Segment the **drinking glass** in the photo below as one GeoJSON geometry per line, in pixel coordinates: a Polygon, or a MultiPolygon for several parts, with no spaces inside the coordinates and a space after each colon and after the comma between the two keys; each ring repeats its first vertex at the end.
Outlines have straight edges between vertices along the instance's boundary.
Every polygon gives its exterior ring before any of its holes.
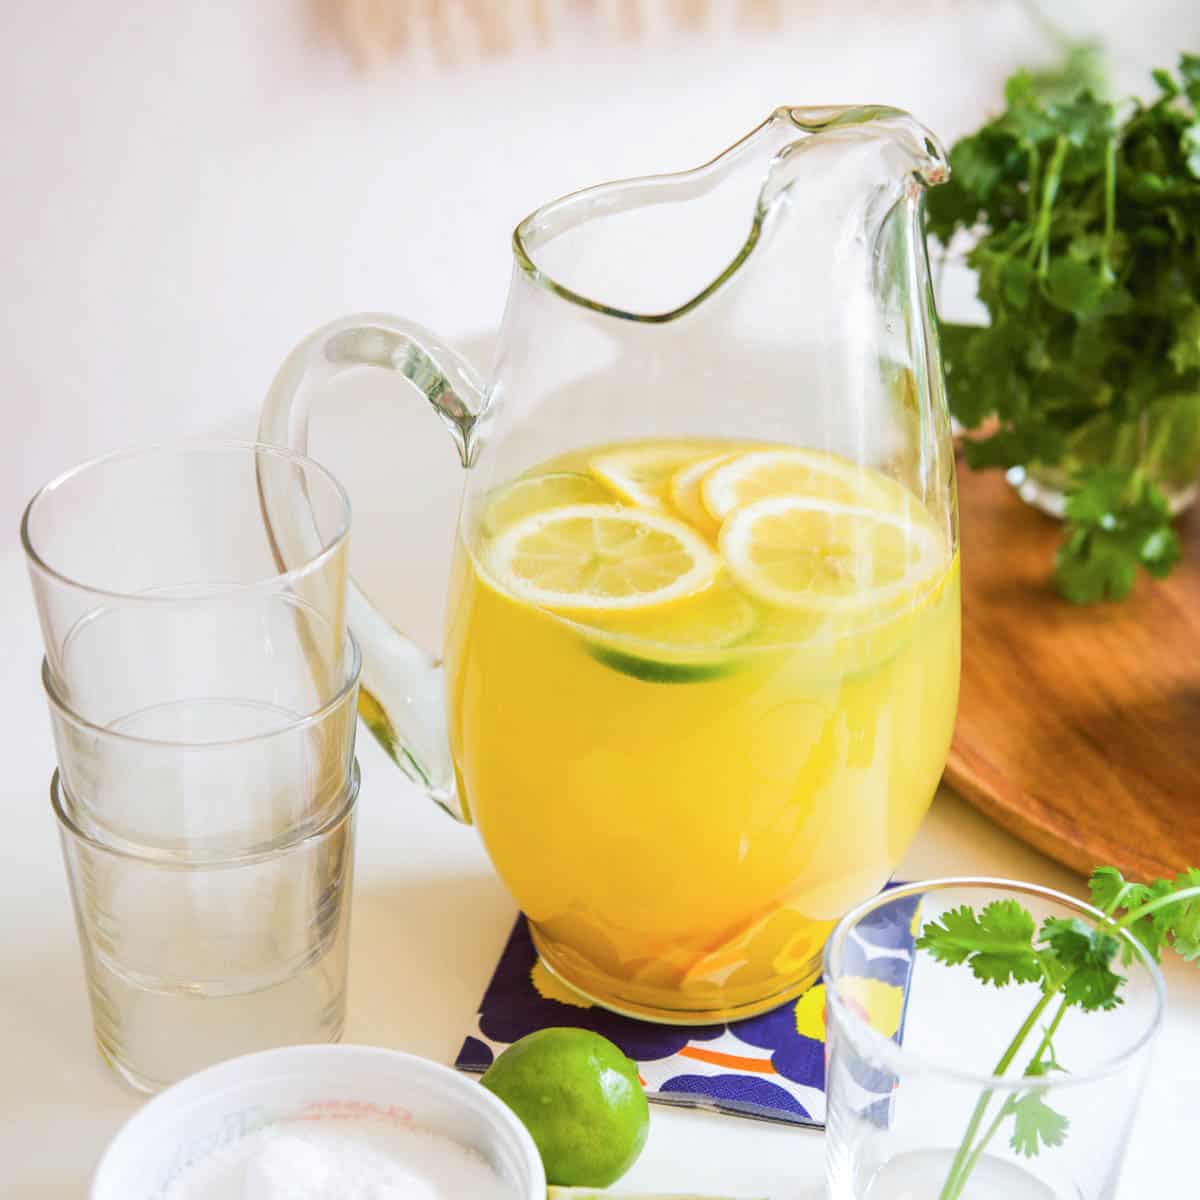
{"type": "Polygon", "coordinates": [[[349,502],[337,481],[310,459],[268,446],[191,443],[114,454],[68,471],[35,494],[22,520],[22,535],[45,645],[42,675],[60,765],[51,788],[77,920],[98,1046],[106,1059],[133,1086],[150,1091],[217,1059],[276,1044],[337,1038],[344,1020],[347,922],[357,775],[353,757],[360,656],[344,622],[349,502]],[[289,515],[287,539],[276,536],[263,516],[266,504],[289,515]]]}
{"type": "Polygon", "coordinates": [[[171,704],[159,712],[154,722],[155,737],[125,731],[137,722],[124,721],[108,726],[87,720],[67,706],[47,659],[43,660],[42,681],[48,703],[62,788],[72,799],[74,819],[83,828],[110,845],[150,846],[165,854],[244,854],[285,834],[293,836],[322,822],[344,797],[354,758],[360,657],[357,645],[348,633],[341,659],[341,686],[318,710],[289,718],[277,708],[258,707],[237,695],[208,697],[203,704],[171,704]],[[209,731],[233,731],[233,736],[211,737],[209,731]]]}
{"type": "Polygon", "coordinates": [[[360,784],[355,763],[336,804],[319,826],[299,829],[239,854],[171,851],[106,842],[87,830],[57,770],[50,793],[71,889],[97,1044],[102,1055],[124,1080],[139,1090],[153,1091],[219,1060],[278,1045],[338,1040],[344,1026],[355,806],[360,784]]]}
{"type": "Polygon", "coordinates": [[[350,514],[346,493],[329,473],[307,458],[276,448],[247,444],[184,443],[115,454],[71,469],[38,491],[25,510],[21,530],[45,645],[48,675],[60,700],[84,721],[145,739],[215,741],[255,735],[321,709],[344,685],[346,556],[350,514]],[[289,514],[290,541],[275,537],[263,514],[267,502],[289,514]]]}
{"type": "Polygon", "coordinates": [[[1045,1003],[1038,983],[986,986],[964,965],[947,967],[924,952],[905,949],[914,930],[965,904],[978,911],[995,900],[1013,900],[1029,911],[1038,927],[1047,917],[1078,918],[1090,925],[1105,918],[1092,906],[1050,889],[1002,880],[962,878],[910,884],[887,891],[849,912],[837,926],[824,951],[827,1016],[827,1178],[831,1200],[994,1200],[1109,1200],[1115,1193],[1122,1160],[1165,1009],[1162,974],[1139,941],[1123,932],[1123,1003],[1109,1012],[1067,1008],[1056,1026],[1060,999],[1045,1003]],[[1028,1021],[1028,1034],[1006,1068],[1001,1067],[1011,1043],[1028,1021]],[[1042,1074],[1024,1074],[1046,1036],[1042,1074]]]}

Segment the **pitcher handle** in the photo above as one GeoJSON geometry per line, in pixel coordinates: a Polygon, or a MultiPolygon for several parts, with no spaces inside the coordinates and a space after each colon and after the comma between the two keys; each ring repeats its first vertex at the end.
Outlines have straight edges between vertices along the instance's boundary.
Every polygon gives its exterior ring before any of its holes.
{"type": "MultiPolygon", "coordinates": [[[[295,348],[281,366],[268,392],[259,427],[259,440],[306,454],[311,400],[321,387],[347,370],[365,366],[383,369],[399,377],[434,408],[449,429],[465,468],[472,463],[471,433],[486,397],[486,385],[467,361],[418,324],[385,314],[362,314],[336,320],[313,333],[295,348]]],[[[362,649],[363,662],[358,711],[374,736],[397,765],[451,815],[464,822],[471,821],[464,799],[458,794],[446,728],[441,664],[393,626],[371,603],[353,581],[348,582],[347,620],[362,649]]],[[[294,519],[294,509],[274,502],[263,492],[264,511],[278,553],[286,563],[291,553],[303,553],[304,527],[294,519]]]]}

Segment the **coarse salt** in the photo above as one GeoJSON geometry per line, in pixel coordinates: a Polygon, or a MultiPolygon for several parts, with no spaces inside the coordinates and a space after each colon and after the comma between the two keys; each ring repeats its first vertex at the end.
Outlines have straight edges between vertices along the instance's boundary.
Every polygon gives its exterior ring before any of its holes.
{"type": "Polygon", "coordinates": [[[517,1200],[517,1194],[479,1153],[437,1133],[381,1117],[331,1121],[295,1120],[269,1126],[225,1146],[186,1171],[168,1189],[163,1200],[463,1200],[517,1200]]]}

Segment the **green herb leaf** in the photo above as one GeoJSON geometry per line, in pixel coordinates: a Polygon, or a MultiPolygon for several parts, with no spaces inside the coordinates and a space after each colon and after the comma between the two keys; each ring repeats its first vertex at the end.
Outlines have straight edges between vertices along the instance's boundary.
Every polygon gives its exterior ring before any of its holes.
{"type": "Polygon", "coordinates": [[[1190,302],[1180,306],[1179,313],[1169,354],[1170,361],[1178,373],[1183,374],[1194,369],[1200,369],[1200,303],[1190,302]]]}
{"type": "Polygon", "coordinates": [[[1056,1147],[1064,1144],[1070,1124],[1068,1118],[1050,1107],[1039,1091],[1032,1091],[1021,1095],[1009,1102],[1008,1107],[1015,1117],[1014,1128],[1010,1143],[1013,1150],[1026,1157],[1034,1157],[1045,1147],[1056,1147]]]}
{"type": "Polygon", "coordinates": [[[1181,94],[1181,89],[1176,83],[1170,72],[1161,68],[1157,68],[1152,71],[1153,79],[1165,96],[1172,97],[1181,94]]]}
{"type": "Polygon", "coordinates": [[[1033,947],[1034,923],[1029,913],[1014,899],[989,903],[978,915],[967,905],[945,912],[940,923],[928,922],[916,944],[939,961],[948,965],[967,963],[977,978],[998,987],[1013,981],[1036,981],[1042,977],[1043,968],[1033,947]]]}
{"type": "MultiPolygon", "coordinates": [[[[1160,936],[1169,940],[1172,950],[1186,961],[1193,962],[1200,960],[1200,895],[1158,910],[1153,914],[1160,936]]],[[[1172,883],[1172,895],[1187,889],[1200,887],[1200,869],[1192,868],[1177,875],[1172,883]]]]}
{"type": "Polygon", "coordinates": [[[1185,156],[1187,168],[1194,177],[1200,178],[1200,122],[1196,122],[1184,129],[1181,135],[1181,148],[1185,156]]]}
{"type": "Polygon", "coordinates": [[[1148,885],[1129,883],[1116,868],[1104,867],[1094,871],[1089,884],[1094,904],[1114,916],[1122,915],[1121,922],[1146,948],[1157,962],[1164,946],[1168,946],[1188,962],[1200,960],[1200,895],[1182,897],[1171,902],[1172,898],[1191,889],[1200,889],[1200,869],[1194,868],[1181,872],[1172,879],[1160,878],[1148,885]],[[1150,912],[1131,921],[1130,916],[1147,905],[1159,905],[1150,912]]]}
{"type": "Polygon", "coordinates": [[[1082,604],[1123,599],[1132,589],[1139,564],[1157,578],[1167,575],[1181,556],[1180,542],[1171,525],[1168,507],[1162,494],[1134,469],[1100,467],[1081,472],[1075,489],[1069,495],[1066,506],[1066,538],[1055,559],[1059,592],[1069,601],[1082,604]]]}
{"type": "Polygon", "coordinates": [[[1111,970],[1110,964],[1120,949],[1120,942],[1115,936],[1090,926],[1078,918],[1068,919],[1048,919],[1041,929],[1041,940],[1053,950],[1057,963],[1066,973],[1062,988],[1066,1001],[1088,1011],[1113,1009],[1121,1002],[1118,991],[1124,979],[1111,970]]]}
{"type": "Polygon", "coordinates": [[[1096,867],[1089,879],[1089,890],[1093,905],[1105,912],[1137,907],[1149,897],[1149,889],[1144,885],[1127,881],[1119,869],[1109,866],[1096,867]]]}
{"type": "Polygon", "coordinates": [[[1058,308],[1083,319],[1098,311],[1109,285],[1096,266],[1076,258],[1057,258],[1049,269],[1046,279],[1046,295],[1050,302],[1058,308]]]}
{"type": "Polygon", "coordinates": [[[1180,66],[1180,73],[1189,89],[1200,89],[1200,55],[1185,53],[1181,55],[1180,66]]]}

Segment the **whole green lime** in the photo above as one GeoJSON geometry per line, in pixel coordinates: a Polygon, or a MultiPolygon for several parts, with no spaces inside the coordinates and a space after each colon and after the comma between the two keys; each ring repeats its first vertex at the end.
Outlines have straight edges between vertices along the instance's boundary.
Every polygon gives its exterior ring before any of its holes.
{"type": "Polygon", "coordinates": [[[633,1165],[645,1145],[649,1123],[648,1104],[634,1064],[612,1042],[593,1032],[571,1028],[547,1028],[526,1036],[503,1051],[483,1076],[482,1084],[504,1101],[527,1127],[540,1153],[549,1184],[607,1188],[633,1165]]]}

